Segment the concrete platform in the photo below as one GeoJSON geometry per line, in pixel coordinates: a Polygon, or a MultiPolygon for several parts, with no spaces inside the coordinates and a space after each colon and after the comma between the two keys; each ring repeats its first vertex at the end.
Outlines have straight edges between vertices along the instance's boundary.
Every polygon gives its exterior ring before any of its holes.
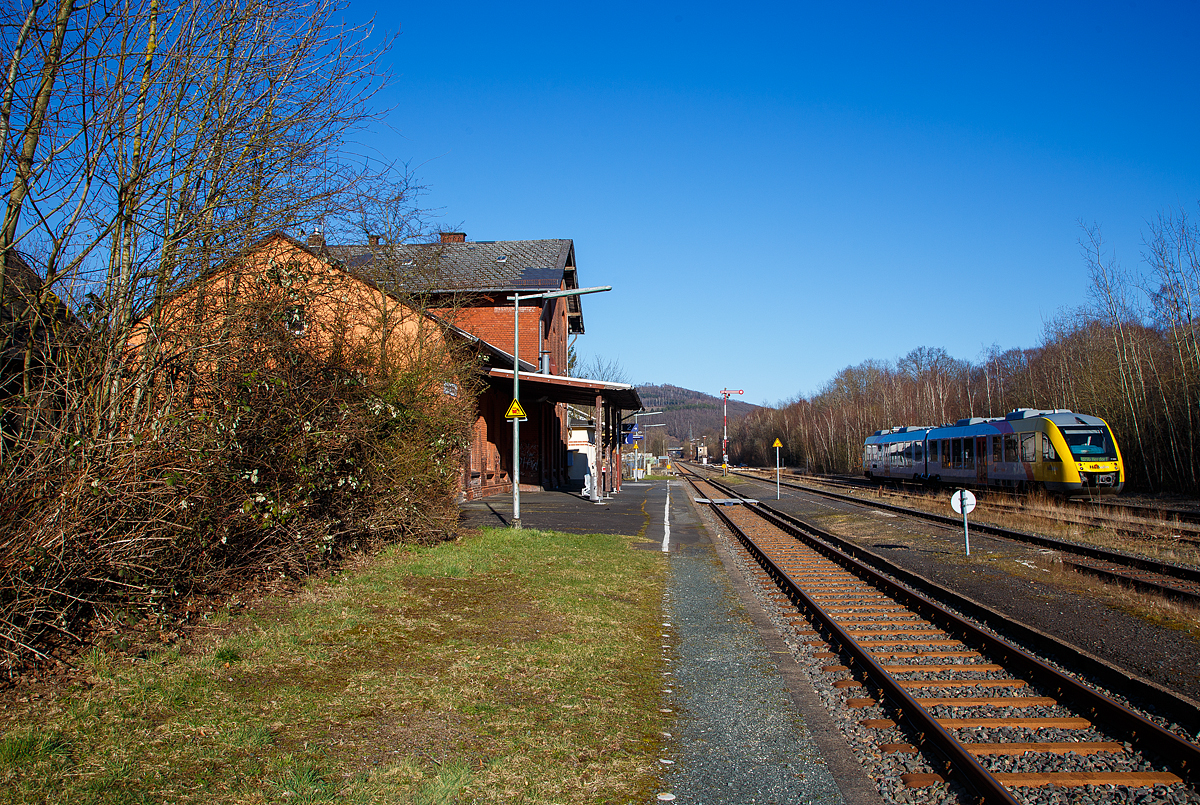
{"type": "MultiPolygon", "coordinates": [[[[674,712],[675,721],[661,751],[665,769],[660,790],[679,803],[723,804],[805,802],[827,805],[880,805],[881,799],[827,713],[724,547],[710,535],[687,488],[679,480],[625,483],[621,492],[599,506],[572,493],[546,492],[521,493],[522,525],[574,533],[619,533],[639,537],[636,548],[667,552],[671,571],[663,602],[666,706],[674,712]]],[[[478,526],[508,526],[512,509],[510,496],[495,496],[462,505],[463,523],[478,526]]]]}
{"type": "MultiPolygon", "coordinates": [[[[568,533],[598,533],[642,536],[648,541],[660,544],[663,538],[662,509],[661,501],[665,496],[665,481],[653,482],[625,482],[622,491],[599,503],[593,503],[587,498],[572,492],[541,491],[521,493],[522,525],[527,528],[556,530],[568,533]],[[651,497],[660,498],[658,523],[653,523],[651,497]]],[[[467,502],[460,505],[462,523],[471,526],[507,527],[511,522],[512,510],[511,493],[467,502]]]]}

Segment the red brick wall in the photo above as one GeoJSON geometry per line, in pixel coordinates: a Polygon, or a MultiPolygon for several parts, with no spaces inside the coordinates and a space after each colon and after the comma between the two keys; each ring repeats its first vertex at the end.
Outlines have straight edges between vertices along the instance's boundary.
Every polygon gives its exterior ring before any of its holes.
{"type": "MultiPolygon", "coordinates": [[[[544,347],[549,353],[551,374],[566,375],[569,340],[566,298],[558,298],[544,301],[544,308],[522,305],[520,309],[520,358],[537,366],[539,359],[539,320],[544,333],[544,347]]],[[[508,352],[512,351],[513,333],[513,309],[511,304],[503,305],[496,299],[486,299],[476,306],[453,309],[436,309],[434,313],[464,330],[508,352]]]]}

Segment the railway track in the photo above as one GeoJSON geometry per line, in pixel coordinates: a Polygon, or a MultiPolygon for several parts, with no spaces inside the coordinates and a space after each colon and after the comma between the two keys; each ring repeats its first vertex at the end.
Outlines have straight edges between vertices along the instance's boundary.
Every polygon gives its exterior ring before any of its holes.
{"type": "MultiPolygon", "coordinates": [[[[1156,533],[1166,535],[1175,541],[1200,546],[1200,512],[1169,506],[1130,503],[1109,498],[1077,498],[1061,499],[1057,502],[1065,510],[1052,513],[1039,512],[1021,502],[1024,496],[998,489],[986,489],[975,493],[982,499],[986,499],[990,505],[1020,513],[1024,516],[1060,522],[1066,519],[1077,524],[1111,529],[1116,532],[1138,537],[1156,533]]],[[[878,488],[880,484],[866,479],[843,476],[819,477],[820,483],[850,489],[878,488]]],[[[737,472],[748,477],[769,477],[774,481],[774,469],[747,468],[737,472]]]]}
{"type": "Polygon", "coordinates": [[[858,712],[857,723],[874,735],[879,753],[923,757],[927,768],[902,775],[903,785],[920,789],[957,781],[987,803],[1046,802],[1046,792],[1095,785],[1154,790],[1153,797],[1136,801],[1188,801],[1200,776],[1200,748],[956,613],[914,587],[882,573],[847,550],[832,536],[791,522],[759,504],[739,503],[733,491],[686,471],[685,476],[762,569],[759,578],[771,585],[774,599],[817,658],[827,661],[821,669],[842,696],[841,706],[858,712]]]}
{"type": "MultiPolygon", "coordinates": [[[[977,522],[971,525],[971,530],[1055,551],[1061,556],[1063,567],[1118,585],[1200,607],[1200,568],[1161,561],[1126,553],[977,522]]],[[[955,529],[961,529],[960,519],[884,502],[878,499],[836,492],[798,483],[781,481],[781,485],[801,491],[847,502],[873,509],[880,509],[930,521],[955,529]]],[[[750,473],[734,473],[740,476],[762,483],[775,483],[773,478],[769,480],[750,473]]]]}

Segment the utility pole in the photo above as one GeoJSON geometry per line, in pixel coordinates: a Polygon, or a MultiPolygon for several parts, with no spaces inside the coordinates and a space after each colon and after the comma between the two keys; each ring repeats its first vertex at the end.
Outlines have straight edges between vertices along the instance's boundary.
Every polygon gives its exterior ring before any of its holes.
{"type": "Polygon", "coordinates": [[[729,396],[735,394],[740,395],[744,394],[744,390],[735,390],[723,389],[721,392],[723,399],[723,429],[722,452],[722,460],[723,476],[727,474],[728,457],[727,450],[727,407],[729,396]]]}

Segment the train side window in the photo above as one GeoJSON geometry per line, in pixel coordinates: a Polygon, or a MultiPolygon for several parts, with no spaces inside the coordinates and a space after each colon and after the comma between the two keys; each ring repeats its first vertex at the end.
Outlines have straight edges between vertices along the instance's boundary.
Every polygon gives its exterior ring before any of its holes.
{"type": "Polygon", "coordinates": [[[1004,461],[1011,463],[1019,462],[1018,435],[1014,433],[1003,435],[1004,447],[1004,461]]]}
{"type": "Polygon", "coordinates": [[[937,462],[939,458],[939,449],[937,440],[930,440],[928,444],[928,460],[931,462],[937,462]]]}
{"type": "Polygon", "coordinates": [[[962,446],[963,440],[959,438],[955,438],[951,440],[952,450],[952,467],[957,469],[962,467],[962,446]]]}
{"type": "Polygon", "coordinates": [[[924,443],[919,441],[913,443],[913,453],[914,463],[918,465],[923,464],[925,460],[924,451],[924,443]]]}
{"type": "Polygon", "coordinates": [[[951,440],[947,439],[943,439],[941,442],[941,465],[944,467],[952,467],[951,454],[951,440]]]}
{"type": "Polygon", "coordinates": [[[1052,444],[1049,434],[1043,433],[1041,437],[1042,445],[1042,461],[1052,461],[1056,462],[1061,460],[1052,444]]]}
{"type": "Polygon", "coordinates": [[[963,469],[973,469],[975,465],[974,460],[974,438],[965,438],[963,441],[963,469]]]}
{"type": "Polygon", "coordinates": [[[1003,460],[1003,437],[999,435],[988,437],[991,439],[992,451],[992,463],[1001,463],[1003,460]]]}
{"type": "Polygon", "coordinates": [[[1037,433],[1026,433],[1020,434],[1021,440],[1021,462],[1031,463],[1035,462],[1037,458],[1037,433]]]}

